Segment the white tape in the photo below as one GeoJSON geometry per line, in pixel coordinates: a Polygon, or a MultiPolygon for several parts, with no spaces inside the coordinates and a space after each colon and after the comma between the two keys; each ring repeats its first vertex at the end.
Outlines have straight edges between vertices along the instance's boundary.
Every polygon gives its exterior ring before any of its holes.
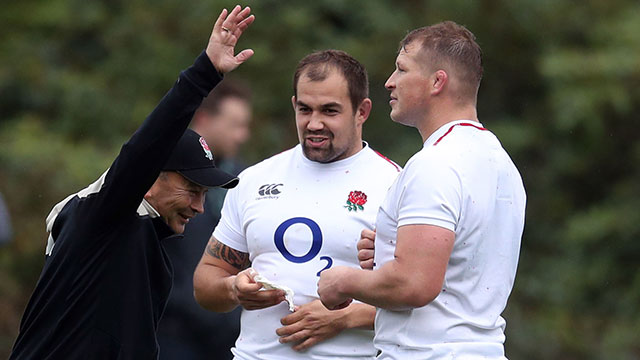
{"type": "MultiPolygon", "coordinates": [[[[254,275],[254,280],[258,283],[262,284],[263,288],[267,290],[271,290],[276,289],[285,291],[285,300],[287,301],[290,311],[293,312],[295,307],[293,301],[294,294],[293,290],[286,286],[273,283],[261,275],[257,274],[259,275],[254,275]]],[[[250,273],[254,274],[256,270],[250,269],[250,273]]]]}

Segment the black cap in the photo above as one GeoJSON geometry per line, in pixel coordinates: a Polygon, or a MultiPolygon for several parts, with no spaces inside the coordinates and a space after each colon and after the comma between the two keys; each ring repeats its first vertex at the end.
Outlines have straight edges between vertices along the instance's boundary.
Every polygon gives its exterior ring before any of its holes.
{"type": "Polygon", "coordinates": [[[220,187],[228,189],[235,187],[239,183],[239,179],[233,175],[216,168],[213,155],[209,147],[204,138],[191,129],[187,129],[176,145],[170,157],[163,168],[166,171],[175,171],[179,173],[189,180],[199,185],[207,187],[220,187]]]}

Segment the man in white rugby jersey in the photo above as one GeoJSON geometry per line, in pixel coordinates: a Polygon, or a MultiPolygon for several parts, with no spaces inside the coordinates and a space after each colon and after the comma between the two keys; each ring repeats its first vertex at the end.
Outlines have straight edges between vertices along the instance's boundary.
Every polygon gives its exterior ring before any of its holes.
{"type": "Polygon", "coordinates": [[[381,352],[377,359],[414,360],[475,359],[504,360],[505,321],[501,316],[514,283],[524,222],[526,195],[519,172],[497,138],[479,122],[476,110],[477,94],[482,74],[481,51],[470,30],[450,21],[411,31],[401,42],[395,70],[385,84],[390,93],[391,118],[396,122],[417,128],[424,142],[424,147],[408,161],[380,208],[377,218],[373,261],[368,263],[374,271],[335,267],[321,274],[318,291],[324,304],[331,308],[341,308],[353,298],[377,306],[374,344],[381,352]]]}
{"type": "Polygon", "coordinates": [[[241,332],[232,351],[236,359],[246,360],[293,359],[374,359],[376,352],[372,342],[375,307],[357,302],[337,312],[332,312],[323,307],[317,296],[317,281],[321,272],[334,266],[358,267],[356,246],[363,228],[373,229],[376,213],[387,191],[400,170],[397,165],[373,150],[362,139],[362,125],[368,118],[371,108],[366,70],[356,59],[341,51],[327,50],[310,54],[300,61],[294,75],[292,100],[300,144],[251,167],[240,174],[241,182],[238,188],[228,192],[222,211],[222,217],[212,236],[194,276],[195,297],[202,306],[213,311],[224,312],[242,305],[241,332]],[[257,275],[294,291],[293,304],[285,302],[285,291],[278,289],[267,290],[255,279],[257,275]],[[293,313],[289,306],[295,304],[293,313]]]}

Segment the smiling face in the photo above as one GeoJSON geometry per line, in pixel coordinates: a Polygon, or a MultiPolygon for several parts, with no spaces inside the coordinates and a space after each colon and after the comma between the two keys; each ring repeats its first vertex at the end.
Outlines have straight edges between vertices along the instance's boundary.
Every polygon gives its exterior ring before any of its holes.
{"type": "Polygon", "coordinates": [[[303,73],[297,84],[297,96],[292,97],[292,102],[295,113],[298,135],[305,156],[310,160],[323,163],[327,163],[344,159],[356,154],[362,147],[362,125],[367,118],[372,104],[369,99],[365,99],[354,112],[349,95],[347,80],[337,71],[332,68],[324,80],[313,81],[303,73]]]}
{"type": "Polygon", "coordinates": [[[204,211],[203,207],[206,193],[208,188],[195,184],[176,172],[168,171],[162,173],[144,197],[160,215],[175,233],[180,234],[184,232],[185,225],[189,222],[189,219],[204,211]]]}
{"type": "Polygon", "coordinates": [[[419,63],[420,57],[420,46],[417,42],[412,42],[403,47],[399,53],[396,60],[396,68],[384,85],[390,92],[390,101],[391,111],[390,115],[393,120],[404,125],[415,126],[420,117],[428,113],[428,105],[430,86],[430,74],[423,64],[419,63]]]}

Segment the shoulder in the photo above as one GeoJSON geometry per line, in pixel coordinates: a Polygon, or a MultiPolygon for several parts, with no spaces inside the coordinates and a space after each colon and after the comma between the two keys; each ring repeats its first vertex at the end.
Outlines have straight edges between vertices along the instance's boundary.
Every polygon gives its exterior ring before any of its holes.
{"type": "Polygon", "coordinates": [[[459,167],[463,167],[467,164],[473,163],[488,156],[495,147],[501,147],[496,137],[488,130],[481,126],[481,124],[458,123],[453,125],[433,143],[428,143],[410,160],[424,164],[425,162],[430,166],[459,167]]]}
{"type": "Polygon", "coordinates": [[[431,148],[442,155],[463,153],[469,155],[470,151],[476,154],[481,154],[486,150],[497,147],[501,147],[500,143],[495,135],[488,129],[479,123],[474,124],[468,123],[458,123],[453,125],[431,145],[425,148],[431,148]]]}
{"type": "Polygon", "coordinates": [[[367,157],[367,162],[373,167],[375,167],[380,170],[395,176],[403,169],[398,164],[385,155],[369,146],[366,146],[363,150],[367,157]]]}
{"type": "Polygon", "coordinates": [[[455,185],[459,183],[460,159],[459,153],[454,151],[447,151],[439,146],[427,146],[423,148],[411,157],[407,162],[401,174],[401,178],[400,182],[405,183],[428,184],[428,186],[440,185],[455,185]]]}
{"type": "Polygon", "coordinates": [[[293,163],[296,158],[295,147],[272,156],[257,163],[243,170],[238,176],[240,180],[239,185],[228,191],[232,194],[237,193],[249,193],[250,189],[257,189],[261,186],[275,182],[277,183],[290,172],[293,167],[293,163]]]}
{"type": "Polygon", "coordinates": [[[416,174],[444,179],[454,177],[458,179],[464,178],[472,182],[479,176],[495,169],[506,160],[505,152],[496,136],[490,131],[482,127],[468,126],[455,126],[437,141],[424,147],[408,161],[404,171],[410,174],[416,174]]]}
{"type": "Polygon", "coordinates": [[[294,147],[281,152],[263,160],[253,165],[248,167],[239,174],[240,180],[249,176],[255,176],[267,172],[273,172],[275,168],[287,167],[291,161],[294,161],[296,147],[294,147]]]}

